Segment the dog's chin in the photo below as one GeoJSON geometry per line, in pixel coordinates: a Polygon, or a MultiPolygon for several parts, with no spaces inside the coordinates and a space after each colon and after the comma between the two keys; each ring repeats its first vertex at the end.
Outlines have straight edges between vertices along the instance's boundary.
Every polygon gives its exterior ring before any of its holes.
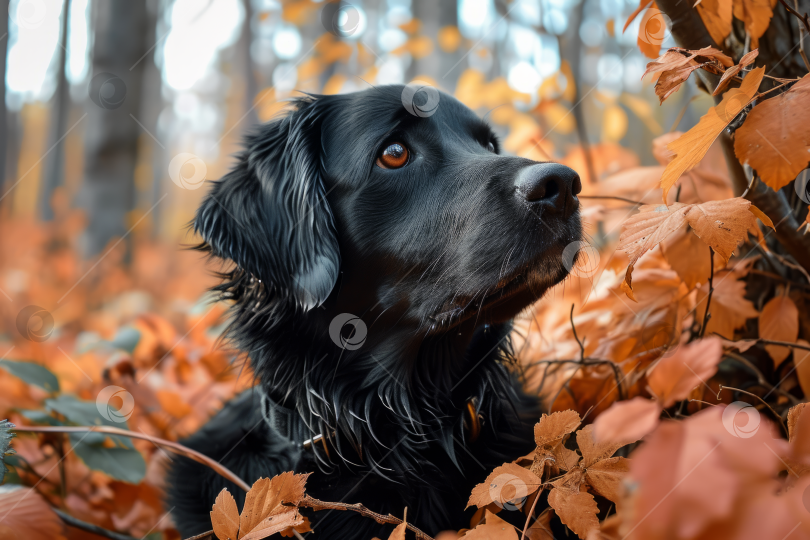
{"type": "Polygon", "coordinates": [[[497,324],[510,320],[543,296],[546,291],[563,280],[570,273],[563,267],[557,268],[531,268],[504,279],[495,284],[491,293],[471,299],[463,299],[455,298],[444,302],[435,315],[429,318],[429,333],[441,333],[471,321],[478,323],[497,324]]]}

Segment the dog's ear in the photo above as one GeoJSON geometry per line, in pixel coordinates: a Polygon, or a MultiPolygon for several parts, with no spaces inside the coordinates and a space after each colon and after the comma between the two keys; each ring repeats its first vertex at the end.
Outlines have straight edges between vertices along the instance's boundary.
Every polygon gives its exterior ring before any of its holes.
{"type": "Polygon", "coordinates": [[[214,255],[231,260],[281,295],[287,297],[306,311],[323,304],[337,281],[340,259],[333,216],[327,201],[321,170],[321,150],[320,127],[324,107],[315,97],[297,99],[297,108],[285,116],[261,127],[260,131],[249,138],[236,168],[216,183],[199,208],[194,223],[194,228],[204,239],[214,255]]]}

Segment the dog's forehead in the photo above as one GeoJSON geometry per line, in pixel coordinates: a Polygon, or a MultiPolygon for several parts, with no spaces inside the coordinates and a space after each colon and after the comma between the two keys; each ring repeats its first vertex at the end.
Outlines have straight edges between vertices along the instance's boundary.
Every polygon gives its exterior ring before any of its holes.
{"type": "Polygon", "coordinates": [[[452,96],[434,89],[418,93],[403,85],[389,85],[337,96],[325,96],[321,99],[329,100],[329,113],[324,123],[329,127],[325,132],[335,140],[325,140],[324,144],[376,144],[396,130],[414,130],[427,132],[448,129],[460,134],[473,134],[489,128],[475,113],[452,96]]]}

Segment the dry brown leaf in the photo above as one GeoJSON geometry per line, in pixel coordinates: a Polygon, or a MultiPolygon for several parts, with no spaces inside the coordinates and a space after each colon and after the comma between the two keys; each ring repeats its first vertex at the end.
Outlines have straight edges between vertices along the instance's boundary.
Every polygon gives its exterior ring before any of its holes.
{"type": "Polygon", "coordinates": [[[659,10],[654,0],[650,5],[650,9],[645,11],[639,26],[639,33],[637,39],[637,44],[641,52],[646,56],[653,59],[658,57],[660,50],[660,46],[665,36],[667,30],[665,27],[666,21],[659,10]]]}
{"type": "Polygon", "coordinates": [[[216,498],[215,502],[210,513],[214,533],[219,540],[237,540],[238,536],[240,515],[236,503],[233,497],[225,487],[216,498]]]}
{"type": "Polygon", "coordinates": [[[405,540],[405,535],[407,528],[407,524],[404,522],[395,527],[390,536],[388,540],[405,540]]]}
{"type": "Polygon", "coordinates": [[[553,509],[547,508],[540,513],[540,514],[531,524],[526,533],[526,537],[530,540],[555,540],[554,536],[551,530],[551,519],[554,514],[553,509]]]}
{"type": "Polygon", "coordinates": [[[787,417],[787,425],[789,437],[789,441],[791,442],[795,439],[796,433],[796,426],[799,418],[803,413],[805,408],[807,407],[808,403],[800,403],[789,409],[787,417]]]}
{"type": "Polygon", "coordinates": [[[682,228],[685,223],[689,224],[696,235],[708,245],[726,262],[739,242],[747,237],[748,230],[756,225],[756,218],[750,201],[738,197],[721,201],[711,201],[700,204],[691,204],[675,203],[669,206],[643,205],[638,213],[625,221],[617,251],[624,251],[631,261],[625,279],[628,288],[632,290],[631,276],[634,265],[643,254],[656,246],[672,233],[682,228]]]}
{"type": "Polygon", "coordinates": [[[652,2],[652,0],[641,0],[639,6],[631,13],[626,22],[623,28],[622,33],[624,33],[632,22],[638,15],[640,13],[649,6],[652,2]]]}
{"type": "Polygon", "coordinates": [[[608,441],[595,442],[593,435],[594,426],[591,424],[578,431],[576,435],[578,447],[583,456],[582,467],[587,469],[596,462],[610,458],[619,448],[636,441],[634,440],[608,441]]]}
{"type": "Polygon", "coordinates": [[[721,93],[733,78],[745,67],[753,63],[758,55],[758,49],[754,49],[742,57],[738,65],[732,66],[724,72],[712,95],[716,96],[721,93]]]}
{"type": "Polygon", "coordinates": [[[751,48],[758,48],[758,39],[764,34],[768,27],[773,13],[773,8],[776,4],[776,0],[734,0],[732,12],[734,17],[742,21],[751,39],[751,48]]]}
{"type": "Polygon", "coordinates": [[[566,435],[574,431],[580,425],[581,421],[579,414],[575,411],[571,410],[566,410],[543,415],[534,428],[535,442],[540,447],[555,444],[561,440],[566,435]]]}
{"type": "MultiPolygon", "coordinates": [[[[246,496],[245,502],[240,519],[240,539],[256,530],[263,530],[267,528],[274,528],[281,520],[264,523],[269,517],[293,512],[294,508],[283,506],[282,502],[296,504],[304,497],[307,474],[295,474],[291,472],[284,472],[272,478],[262,478],[256,481],[246,496]]],[[[295,525],[302,523],[299,517],[295,525]]]]}
{"type": "MultiPolygon", "coordinates": [[[[795,303],[788,297],[784,295],[775,297],[765,304],[759,316],[759,337],[768,340],[789,342],[794,343],[798,339],[799,331],[799,314],[795,303]]],[[[791,351],[789,347],[774,345],[765,345],[766,350],[774,361],[774,365],[778,366],[790,355],[791,351]]]]}
{"type": "Polygon", "coordinates": [[[31,488],[6,484],[0,488],[0,538],[12,540],[66,540],[64,523],[40,494],[31,488]]]}
{"type": "Polygon", "coordinates": [[[726,37],[730,34],[732,26],[732,0],[702,0],[696,8],[708,31],[715,43],[723,45],[726,37]]]}
{"type": "MultiPolygon", "coordinates": [[[[756,317],[760,314],[755,308],[752,302],[745,298],[746,290],[746,284],[741,275],[733,270],[715,271],[714,284],[714,291],[712,295],[711,308],[712,317],[709,321],[705,334],[709,335],[715,333],[725,337],[733,337],[735,330],[745,325],[747,319],[756,317]]],[[[697,306],[695,310],[695,315],[698,322],[702,324],[705,313],[705,307],[708,296],[708,284],[703,284],[699,290],[697,306]]]]}
{"type": "Polygon", "coordinates": [[[729,90],[724,94],[722,102],[712,108],[700,119],[699,123],[678,139],[669,144],[668,148],[675,153],[675,157],[667,166],[661,179],[661,186],[663,190],[663,199],[666,203],[668,192],[676,183],[682,174],[699,163],[717,137],[736,116],[753,98],[764,75],[764,66],[753,70],[745,77],[740,88],[734,88],[729,90]]]}
{"type": "Polygon", "coordinates": [[[808,167],[810,142],[810,75],[806,75],[786,92],[756,105],[751,111],[743,124],[735,133],[735,153],[742,163],[746,163],[752,167],[769,187],[777,191],[794,180],[801,171],[808,167]]]}
{"type": "Polygon", "coordinates": [[[599,511],[594,496],[587,492],[570,490],[562,487],[556,487],[549,493],[548,502],[563,523],[582,539],[586,539],[589,532],[600,527],[597,515],[599,511]]]}
{"type": "Polygon", "coordinates": [[[601,460],[588,467],[585,473],[585,479],[593,490],[600,495],[617,504],[621,498],[623,480],[629,471],[629,461],[623,457],[615,457],[601,460]]]}
{"type": "MultiPolygon", "coordinates": [[[[725,66],[733,63],[729,57],[717,49],[708,47],[698,50],[688,50],[676,47],[670,49],[658,59],[648,64],[642,79],[648,74],[661,73],[655,86],[655,92],[661,103],[681,87],[692,72],[715,59],[725,66]]],[[[720,68],[712,67],[711,69],[717,70],[720,68]]]]}
{"type": "Polygon", "coordinates": [[[514,527],[491,512],[487,511],[485,513],[484,523],[480,524],[465,534],[463,538],[470,540],[518,540],[519,536],[514,527]]]}
{"type": "Polygon", "coordinates": [[[659,404],[647,398],[638,396],[628,400],[615,403],[607,410],[598,416],[594,423],[594,439],[598,441],[610,441],[640,439],[652,431],[658,423],[662,410],[659,404]]]}
{"type": "Polygon", "coordinates": [[[247,540],[260,540],[267,537],[303,523],[303,519],[296,508],[291,508],[285,512],[281,512],[263,519],[244,535],[240,539],[247,540]]]}
{"type": "MultiPolygon", "coordinates": [[[[705,243],[691,231],[684,229],[669,237],[663,245],[662,251],[668,263],[678,274],[689,290],[699,284],[707,283],[711,272],[711,262],[710,253],[705,243]]],[[[723,264],[719,256],[715,254],[715,268],[720,268],[723,264]]]]}
{"type": "Polygon", "coordinates": [[[691,389],[698,385],[703,384],[716,372],[717,366],[722,359],[722,343],[720,339],[715,337],[709,337],[680,347],[671,356],[662,358],[648,375],[648,381],[650,388],[655,394],[662,406],[666,408],[683,399],[687,398],[691,389]]]}
{"type": "MultiPolygon", "coordinates": [[[[810,393],[810,351],[802,349],[794,349],[793,354],[793,360],[799,383],[804,393],[806,400],[810,393]]],[[[797,343],[806,347],[810,345],[807,341],[799,339],[797,343]]]]}
{"type": "Polygon", "coordinates": [[[493,470],[484,482],[474,487],[472,491],[466,507],[475,506],[482,508],[494,502],[504,504],[516,498],[524,497],[533,493],[541,486],[542,480],[530,471],[513,463],[505,463],[493,470]]]}

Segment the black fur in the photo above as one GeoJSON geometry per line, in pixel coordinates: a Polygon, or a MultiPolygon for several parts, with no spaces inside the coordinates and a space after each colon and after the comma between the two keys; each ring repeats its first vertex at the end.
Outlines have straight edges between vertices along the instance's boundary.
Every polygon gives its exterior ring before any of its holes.
{"type": "MultiPolygon", "coordinates": [[[[185,444],[219,460],[248,482],[284,471],[313,472],[306,487],[311,496],[329,501],[361,502],[376,512],[400,515],[408,506],[408,520],[429,534],[466,527],[472,510],[463,511],[471,489],[495,467],[533,449],[532,427],[540,415],[538,402],[521,391],[509,343],[510,319],[567,275],[561,250],[582,235],[576,199],[580,181],[570,169],[544,168],[527,159],[501,156],[490,128],[454,98],[442,93],[436,114],[425,118],[414,116],[403,107],[401,85],[336,96],[307,96],[297,100],[292,111],[249,137],[233,171],[216,183],[199,210],[194,225],[206,242],[201,248],[237,264],[216,290],[234,302],[228,337],[249,356],[261,385],[231,402],[185,444]],[[269,426],[262,418],[261,395],[292,411],[299,431],[309,438],[321,433],[329,442],[304,449],[269,426]],[[358,315],[369,329],[360,348],[342,348],[329,336],[330,321],[343,312],[358,315]],[[410,163],[395,171],[374,165],[383,148],[396,140],[410,149],[410,163]],[[556,186],[529,197],[524,186],[529,166],[534,177],[555,174],[556,186]],[[484,422],[481,436],[472,443],[465,405],[473,398],[484,422]]],[[[169,470],[167,503],[184,538],[210,529],[209,511],[217,493],[226,485],[242,505],[242,491],[196,462],[179,458],[169,470]]],[[[309,514],[317,537],[328,539],[386,537],[389,529],[351,512],[321,512],[309,514]]]]}

